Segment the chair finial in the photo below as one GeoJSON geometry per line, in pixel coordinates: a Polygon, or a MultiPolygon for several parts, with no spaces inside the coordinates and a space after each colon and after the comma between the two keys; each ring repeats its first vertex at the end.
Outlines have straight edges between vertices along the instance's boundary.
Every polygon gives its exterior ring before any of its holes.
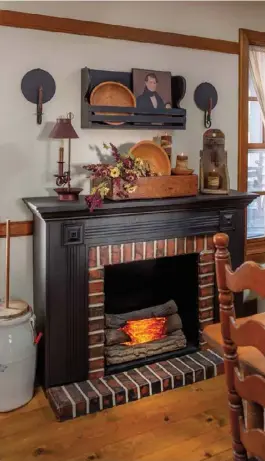
{"type": "Polygon", "coordinates": [[[223,233],[219,233],[215,235],[214,234],[213,240],[215,247],[219,249],[224,249],[228,247],[229,241],[229,237],[227,234],[223,233]]]}

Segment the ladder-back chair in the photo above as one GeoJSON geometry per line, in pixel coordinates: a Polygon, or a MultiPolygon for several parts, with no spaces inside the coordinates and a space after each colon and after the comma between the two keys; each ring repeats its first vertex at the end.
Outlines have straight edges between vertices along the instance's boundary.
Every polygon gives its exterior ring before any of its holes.
{"type": "Polygon", "coordinates": [[[247,461],[250,457],[254,456],[265,461],[265,443],[264,420],[265,396],[265,377],[259,371],[256,366],[251,367],[251,356],[250,352],[253,347],[253,356],[257,357],[256,353],[260,354],[261,360],[265,360],[265,314],[259,314],[236,321],[233,300],[233,293],[240,292],[246,289],[252,290],[262,297],[265,297],[265,270],[255,263],[249,261],[244,263],[234,271],[231,268],[231,262],[228,247],[229,239],[227,235],[221,233],[214,236],[214,244],[216,248],[215,257],[216,276],[219,295],[220,318],[221,330],[223,341],[223,349],[226,381],[228,390],[228,394],[231,428],[234,461],[247,461]],[[244,362],[244,350],[248,351],[248,366],[244,362]],[[238,354],[238,347],[241,352],[238,354]]]}

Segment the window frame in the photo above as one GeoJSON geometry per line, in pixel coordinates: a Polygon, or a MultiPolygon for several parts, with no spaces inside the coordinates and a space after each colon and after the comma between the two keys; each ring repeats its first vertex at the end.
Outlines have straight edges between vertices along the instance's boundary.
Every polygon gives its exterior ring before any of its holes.
{"type": "MultiPolygon", "coordinates": [[[[249,47],[252,45],[261,46],[265,46],[265,33],[253,31],[245,29],[239,29],[239,43],[240,47],[239,60],[239,102],[238,149],[238,191],[247,192],[248,170],[248,152],[251,148],[252,150],[261,149],[265,149],[265,143],[264,128],[263,131],[263,143],[248,143],[248,129],[249,107],[249,100],[257,100],[257,98],[249,96],[249,47]]],[[[265,262],[265,237],[260,237],[247,239],[247,234],[246,230],[247,226],[247,211],[246,209],[245,218],[245,259],[255,260],[259,262],[265,262]]],[[[256,191],[260,195],[265,195],[265,191],[256,191]]]]}

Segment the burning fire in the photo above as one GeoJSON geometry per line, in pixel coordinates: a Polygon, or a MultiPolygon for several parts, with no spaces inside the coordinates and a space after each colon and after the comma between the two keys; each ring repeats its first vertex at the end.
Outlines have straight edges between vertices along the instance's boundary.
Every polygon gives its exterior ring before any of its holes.
{"type": "Polygon", "coordinates": [[[129,320],[124,327],[120,328],[130,337],[131,341],[123,343],[123,344],[131,346],[134,345],[148,342],[156,340],[161,339],[165,337],[164,330],[164,326],[166,321],[166,317],[158,317],[154,318],[151,318],[139,320],[129,320]]]}

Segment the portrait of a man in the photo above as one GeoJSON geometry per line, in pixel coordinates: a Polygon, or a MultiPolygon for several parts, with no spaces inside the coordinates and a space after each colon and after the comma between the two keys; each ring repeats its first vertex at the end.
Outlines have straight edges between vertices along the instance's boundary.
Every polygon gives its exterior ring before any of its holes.
{"type": "Polygon", "coordinates": [[[157,109],[164,109],[171,108],[171,73],[167,72],[138,69],[133,69],[133,91],[136,96],[137,108],[144,110],[157,109]]]}

